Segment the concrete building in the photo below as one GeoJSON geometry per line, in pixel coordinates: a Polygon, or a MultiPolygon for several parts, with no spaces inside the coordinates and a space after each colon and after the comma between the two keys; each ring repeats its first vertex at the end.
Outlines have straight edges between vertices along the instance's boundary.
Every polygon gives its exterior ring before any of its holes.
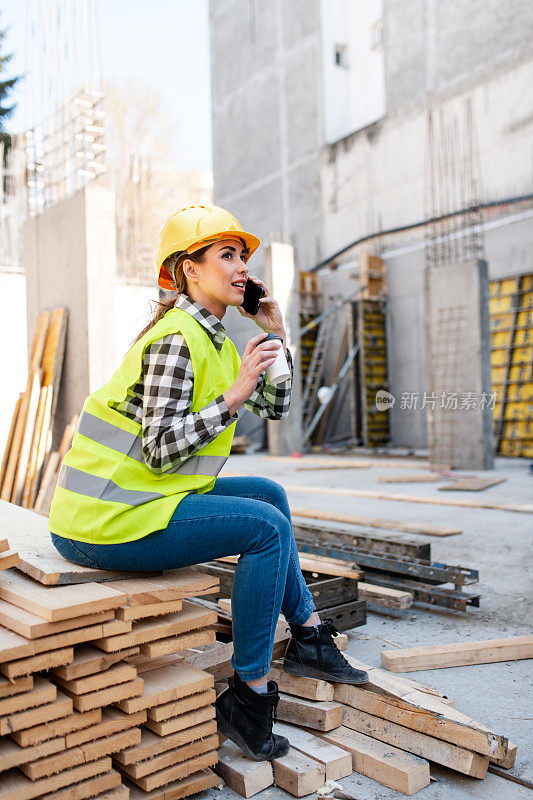
{"type": "MultiPolygon", "coordinates": [[[[444,4],[429,0],[279,0],[210,0],[210,37],[212,84],[214,202],[228,208],[264,241],[279,240],[294,243],[297,268],[307,270],[363,236],[406,226],[405,232],[382,236],[377,244],[388,269],[388,350],[390,391],[397,397],[404,391],[426,390],[423,281],[425,228],[410,226],[428,218],[428,109],[459,119],[468,103],[472,111],[474,152],[480,180],[471,199],[493,204],[482,216],[489,279],[533,272],[533,201],[515,199],[531,194],[533,182],[532,134],[533,126],[533,5],[522,0],[453,0],[444,4]]],[[[428,445],[425,412],[400,410],[397,404],[391,411],[392,444],[418,447],[428,445]]],[[[325,270],[322,282],[325,301],[345,295],[356,287],[357,248],[341,254],[335,276],[325,270]]],[[[227,326],[240,346],[253,334],[249,323],[235,314],[227,326]]],[[[252,262],[260,275],[263,268],[260,254],[252,262]]],[[[464,153],[457,152],[452,159],[464,159],[464,153]]]]}

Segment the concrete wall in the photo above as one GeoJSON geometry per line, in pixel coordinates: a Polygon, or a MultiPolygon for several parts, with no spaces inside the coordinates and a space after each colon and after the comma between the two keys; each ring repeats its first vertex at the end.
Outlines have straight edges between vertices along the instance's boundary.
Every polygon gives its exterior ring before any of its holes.
{"type": "Polygon", "coordinates": [[[32,332],[39,312],[63,306],[69,311],[63,378],[59,394],[53,439],[55,447],[66,425],[74,414],[78,413],[86,396],[109,378],[115,367],[115,353],[108,343],[113,341],[115,328],[115,299],[114,290],[116,275],[114,195],[101,187],[91,186],[81,190],[74,196],[47,209],[41,214],[28,219],[25,226],[23,259],[27,281],[27,328],[32,332]]]}

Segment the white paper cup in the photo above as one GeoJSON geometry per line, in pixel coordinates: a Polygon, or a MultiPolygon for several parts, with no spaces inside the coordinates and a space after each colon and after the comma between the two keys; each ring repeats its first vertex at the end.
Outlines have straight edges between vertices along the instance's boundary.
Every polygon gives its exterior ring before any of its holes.
{"type": "MultiPolygon", "coordinates": [[[[282,383],[291,377],[290,369],[288,364],[283,346],[281,346],[277,352],[276,360],[265,370],[270,381],[274,384],[282,383]]],[[[262,342],[276,339],[282,341],[281,337],[275,334],[270,333],[262,342]]]]}

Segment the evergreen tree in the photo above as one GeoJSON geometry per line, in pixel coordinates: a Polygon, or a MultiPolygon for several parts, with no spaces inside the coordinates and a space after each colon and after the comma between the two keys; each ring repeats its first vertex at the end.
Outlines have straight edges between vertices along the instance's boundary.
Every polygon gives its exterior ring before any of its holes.
{"type": "Polygon", "coordinates": [[[11,91],[20,79],[20,75],[6,80],[2,80],[1,76],[5,71],[7,66],[12,58],[12,54],[3,55],[2,51],[7,33],[8,29],[0,30],[0,140],[5,143],[6,149],[11,145],[11,137],[5,130],[5,123],[14,112],[16,103],[11,106],[7,105],[11,91]]]}

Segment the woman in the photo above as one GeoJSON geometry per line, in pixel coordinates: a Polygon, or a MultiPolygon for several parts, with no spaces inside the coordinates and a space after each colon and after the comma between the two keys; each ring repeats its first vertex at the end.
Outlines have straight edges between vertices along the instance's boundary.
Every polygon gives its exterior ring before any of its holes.
{"type": "Polygon", "coordinates": [[[228,212],[216,206],[191,206],[175,213],[160,234],[157,262],[158,285],[178,292],[177,297],[164,305],[136,341],[109,382],[86,399],[72,446],[64,458],[51,508],[49,526],[56,549],[67,559],[84,566],[135,571],[173,569],[239,553],[232,591],[234,651],[232,662],[235,672],[228,689],[216,700],[218,729],[256,760],[269,760],[287,753],[288,740],[272,733],[272,716],[278,701],[277,683],[267,681],[278,615],[282,610],[293,634],[285,657],[285,669],[293,673],[352,683],[365,682],[367,675],[352,668],[333,643],[331,622],[321,623],[301,573],[286,494],[279,484],[261,477],[216,478],[229,454],[239,409],[243,405],[260,416],[279,420],[288,414],[292,378],[276,386],[263,374],[286,339],[281,311],[262,280],[248,274],[247,261],[260,243],[228,212]],[[241,360],[221,323],[228,306],[234,306],[263,330],[248,341],[241,360]],[[247,277],[267,291],[253,318],[241,306],[247,277]],[[267,333],[276,333],[281,340],[264,341],[267,333]]]}

